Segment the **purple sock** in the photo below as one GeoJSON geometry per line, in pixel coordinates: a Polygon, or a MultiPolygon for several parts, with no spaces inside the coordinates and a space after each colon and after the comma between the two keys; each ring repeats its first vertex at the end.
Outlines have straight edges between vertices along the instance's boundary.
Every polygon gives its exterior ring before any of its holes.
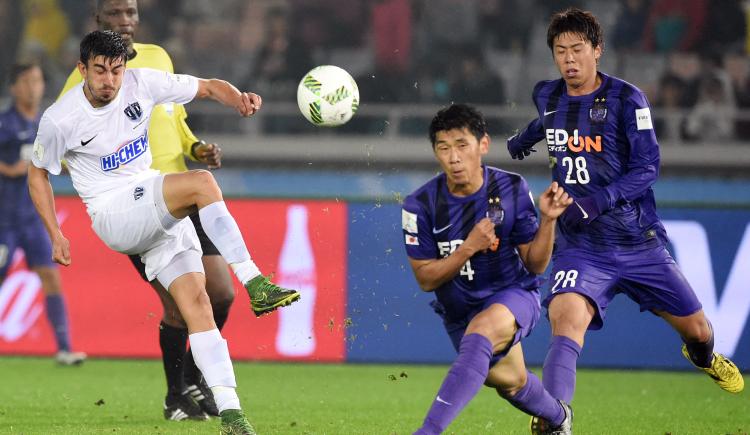
{"type": "Polygon", "coordinates": [[[62,294],[55,294],[51,295],[47,295],[45,299],[46,309],[46,313],[53,330],[57,345],[59,351],[69,351],[71,350],[69,335],[68,322],[66,308],[64,298],[62,294]]]}
{"type": "Polygon", "coordinates": [[[488,339],[478,334],[470,334],[463,337],[460,344],[458,356],[449,370],[427,415],[422,426],[415,434],[438,434],[442,432],[477,393],[486,379],[489,369],[489,364],[492,354],[492,345],[488,339]]]}
{"type": "Polygon", "coordinates": [[[697,366],[705,368],[710,367],[713,359],[714,339],[713,328],[710,322],[706,318],[711,334],[709,340],[703,343],[697,342],[690,342],[683,340],[686,345],[691,361],[697,366]]]}
{"type": "Polygon", "coordinates": [[[565,336],[553,336],[543,366],[543,384],[545,389],[555,398],[570,403],[572,400],[575,388],[576,378],[576,364],[582,348],[573,340],[565,336]]]}
{"type": "Polygon", "coordinates": [[[513,406],[530,415],[541,417],[551,423],[555,426],[559,426],[565,418],[565,412],[557,399],[551,396],[549,392],[545,390],[540,379],[534,374],[527,370],[527,383],[514,396],[506,398],[513,406]]]}

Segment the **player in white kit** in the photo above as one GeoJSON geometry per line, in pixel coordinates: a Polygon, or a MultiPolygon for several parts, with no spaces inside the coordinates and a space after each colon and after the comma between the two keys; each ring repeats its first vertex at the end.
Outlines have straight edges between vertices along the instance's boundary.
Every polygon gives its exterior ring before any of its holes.
{"type": "Polygon", "coordinates": [[[256,434],[240,408],[233,369],[226,343],[215,324],[209,299],[206,293],[200,246],[195,230],[187,216],[197,210],[206,233],[248,291],[256,314],[263,314],[299,299],[299,292],[278,287],[262,275],[252,260],[236,223],[224,204],[221,191],[210,172],[202,170],[163,175],[152,169],[147,134],[148,120],[154,105],[169,102],[184,104],[195,98],[211,98],[236,109],[242,116],[251,116],[259,110],[262,102],[259,95],[239,91],[226,81],[209,80],[148,69],[126,69],[127,51],[119,34],[109,31],[94,31],[83,37],[78,67],[85,82],[72,89],[46,110],[41,120],[28,177],[31,196],[52,240],[54,261],[67,266],[71,263],[69,244],[56,222],[53,191],[48,179],[48,173],[59,174],[62,159],[66,160],[75,189],[86,205],[95,233],[114,251],[141,256],[149,280],[157,279],[170,292],[187,324],[195,360],[214,396],[222,418],[222,434],[256,434]]]}

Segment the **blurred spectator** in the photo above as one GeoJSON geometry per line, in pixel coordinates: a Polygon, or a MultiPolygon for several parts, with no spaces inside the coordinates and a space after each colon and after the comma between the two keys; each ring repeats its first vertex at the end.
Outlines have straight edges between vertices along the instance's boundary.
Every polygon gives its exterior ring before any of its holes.
{"type": "Polygon", "coordinates": [[[732,54],[727,56],[725,61],[726,69],[731,81],[735,101],[739,109],[744,112],[738,118],[735,123],[735,134],[738,139],[743,140],[750,140],[750,69],[749,60],[746,55],[738,54],[732,54]]]}
{"type": "Polygon", "coordinates": [[[655,108],[660,109],[656,112],[655,121],[655,129],[658,133],[659,139],[676,140],[683,138],[684,119],[679,114],[687,107],[686,100],[686,84],[682,79],[672,74],[666,74],[660,79],[656,97],[653,104],[655,108]]]}
{"type": "Polygon", "coordinates": [[[534,3],[526,0],[479,0],[479,29],[480,34],[479,43],[485,48],[518,52],[524,52],[528,43],[533,21],[536,17],[534,3]]]}
{"type": "Polygon", "coordinates": [[[611,40],[613,45],[617,50],[636,51],[641,49],[643,42],[643,36],[651,5],[650,0],[620,0],[620,11],[614,31],[611,40]]]}
{"type": "Polygon", "coordinates": [[[715,75],[705,76],[701,81],[698,101],[688,115],[686,122],[686,132],[688,139],[712,142],[716,145],[722,145],[721,141],[731,141],[734,137],[734,119],[736,112],[732,95],[727,95],[722,79],[715,75]]]}
{"type": "Polygon", "coordinates": [[[457,103],[497,105],[505,103],[505,96],[503,82],[494,72],[489,69],[480,50],[478,48],[465,50],[457,56],[460,60],[457,70],[452,72],[450,84],[450,98],[457,103]]]}
{"type": "Polygon", "coordinates": [[[706,23],[704,28],[706,29],[701,36],[701,47],[704,52],[717,52],[724,53],[738,49],[742,49],[746,32],[746,19],[741,0],[711,0],[710,5],[707,9],[706,23]]]}
{"type": "Polygon", "coordinates": [[[377,0],[373,2],[371,16],[373,39],[375,54],[376,73],[384,73],[398,75],[405,73],[409,69],[412,56],[411,51],[412,30],[411,23],[412,18],[410,5],[408,0],[377,0]]]}
{"type": "Polygon", "coordinates": [[[31,50],[41,49],[44,55],[56,60],[62,45],[69,35],[70,31],[67,18],[60,8],[57,0],[25,0],[23,3],[23,11],[25,19],[25,25],[23,35],[23,41],[24,49],[31,50]]]}
{"type": "Polygon", "coordinates": [[[300,43],[294,40],[288,14],[286,10],[277,7],[268,10],[266,15],[264,40],[255,63],[254,71],[244,82],[245,89],[254,89],[266,97],[281,100],[295,100],[297,85],[302,77],[313,65],[308,53],[300,43]]]}
{"type": "Polygon", "coordinates": [[[644,48],[649,51],[665,52],[676,51],[687,51],[696,50],[704,29],[708,0],[655,0],[651,9],[644,34],[644,48]]]}
{"type": "MultiPolygon", "coordinates": [[[[5,84],[8,76],[11,65],[15,63],[16,55],[21,39],[21,23],[23,23],[23,16],[20,3],[16,0],[0,0],[0,38],[3,42],[3,51],[0,57],[0,83],[5,84]]],[[[7,89],[6,85],[1,87],[3,90],[7,89]]]]}
{"type": "Polygon", "coordinates": [[[479,36],[479,15],[478,0],[414,0],[415,14],[415,24],[418,29],[417,39],[418,47],[418,57],[422,58],[427,56],[438,57],[445,56],[453,52],[458,48],[477,44],[479,36]]]}
{"type": "Polygon", "coordinates": [[[310,52],[323,49],[361,47],[364,43],[364,38],[367,28],[363,23],[367,23],[368,2],[344,0],[295,0],[288,2],[292,16],[291,22],[295,23],[295,31],[298,37],[298,41],[310,52]]]}

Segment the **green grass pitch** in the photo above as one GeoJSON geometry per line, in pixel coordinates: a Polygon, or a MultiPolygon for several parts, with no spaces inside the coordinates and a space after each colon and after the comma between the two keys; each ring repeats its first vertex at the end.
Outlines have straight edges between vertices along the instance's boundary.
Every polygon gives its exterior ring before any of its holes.
{"type": "MultiPolygon", "coordinates": [[[[418,427],[447,370],[446,366],[235,363],[240,398],[259,434],[330,435],[408,435],[418,427]]],[[[128,360],[91,360],[81,367],[56,367],[51,359],[0,357],[1,400],[0,405],[0,434],[218,434],[219,421],[215,419],[205,422],[167,422],[162,417],[161,408],[165,385],[160,361],[128,360]]],[[[748,390],[738,395],[723,392],[704,375],[694,372],[675,372],[579,370],[577,395],[573,403],[575,413],[574,430],[575,434],[747,434],[750,430],[750,398],[748,390]]],[[[502,400],[490,389],[484,388],[448,429],[446,434],[527,434],[528,417],[502,400]]]]}

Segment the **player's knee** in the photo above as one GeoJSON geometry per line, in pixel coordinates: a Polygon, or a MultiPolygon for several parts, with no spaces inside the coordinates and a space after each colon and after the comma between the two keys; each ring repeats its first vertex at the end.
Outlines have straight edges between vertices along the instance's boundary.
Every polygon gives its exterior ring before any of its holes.
{"type": "Polygon", "coordinates": [[[491,386],[495,387],[498,394],[505,399],[509,399],[515,396],[525,385],[527,381],[527,375],[525,371],[504,371],[506,372],[496,378],[491,386]]]}
{"type": "Polygon", "coordinates": [[[691,343],[704,343],[710,340],[712,332],[710,327],[703,317],[689,322],[681,332],[684,341],[691,343]]]}
{"type": "Polygon", "coordinates": [[[473,333],[482,335],[492,342],[493,347],[504,347],[507,343],[512,338],[515,333],[516,328],[515,319],[511,316],[500,316],[484,315],[481,313],[473,318],[468,326],[466,332],[467,335],[473,333]]]}
{"type": "Polygon", "coordinates": [[[196,187],[196,191],[203,195],[216,196],[216,195],[221,196],[221,191],[213,175],[210,171],[200,169],[193,171],[192,176],[196,187]]]}
{"type": "Polygon", "coordinates": [[[548,310],[548,316],[553,330],[557,335],[571,333],[581,333],[587,329],[593,317],[591,311],[587,306],[587,302],[581,298],[577,297],[565,297],[569,294],[565,294],[554,298],[548,310]]]}

